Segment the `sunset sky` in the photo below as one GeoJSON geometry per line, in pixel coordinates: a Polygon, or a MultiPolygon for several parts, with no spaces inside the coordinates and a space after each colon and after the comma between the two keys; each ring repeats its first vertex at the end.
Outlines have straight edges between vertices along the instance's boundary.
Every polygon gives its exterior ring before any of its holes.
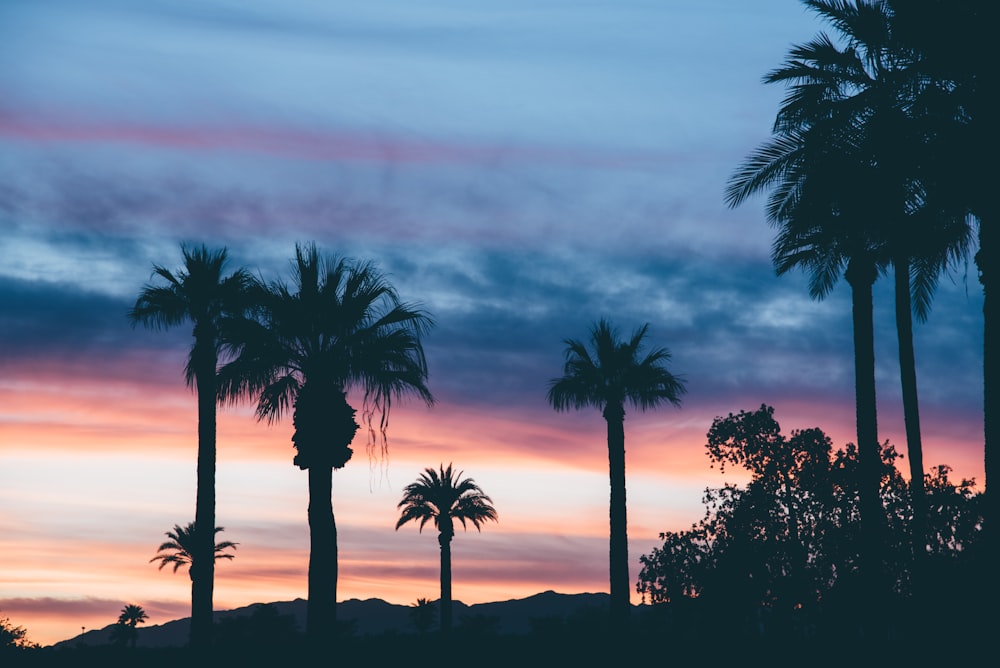
{"type": "MultiPolygon", "coordinates": [[[[454,597],[468,604],[522,597],[542,591],[607,592],[608,466],[604,421],[596,410],[557,414],[544,400],[549,380],[561,374],[565,338],[585,338],[592,322],[606,316],[626,335],[649,322],[648,343],[671,350],[670,370],[688,381],[682,406],[626,416],[630,577],[663,531],[684,529],[703,516],[702,490],[742,479],[710,468],[703,441],[714,417],[770,404],[785,431],[820,426],[840,447],[855,440],[850,298],[843,282],[825,301],[810,301],[803,273],[776,278],[768,255],[772,236],[759,198],[731,211],[722,201],[725,182],[746,154],[767,137],[784,91],[760,82],[790,48],[824,28],[797,0],[527,1],[144,0],[5,0],[0,6],[0,612],[43,646],[114,622],[124,603],[140,603],[156,625],[190,614],[189,579],[149,563],[164,532],[195,517],[196,396],[183,384],[190,327],[163,332],[131,328],[125,315],[156,264],[179,268],[181,242],[228,248],[233,262],[269,279],[286,279],[296,243],[315,241],[323,251],[376,261],[407,301],[421,302],[437,323],[425,339],[434,407],[410,400],[392,407],[388,458],[368,457],[359,434],[353,460],[333,477],[340,550],[340,599],[378,597],[400,605],[438,596],[438,548],[433,530],[393,529],[402,488],[426,467],[452,462],[492,497],[501,521],[456,536],[453,546],[454,597]]],[[[291,421],[267,426],[242,407],[221,410],[218,429],[217,520],[239,551],[216,569],[215,609],[306,597],[307,475],[292,465],[291,421]]],[[[930,318],[915,333],[926,465],[950,464],[956,477],[983,479],[982,374],[982,292],[971,260],[942,279],[930,318]]],[[[875,284],[879,437],[905,449],[890,281],[875,284]]]]}

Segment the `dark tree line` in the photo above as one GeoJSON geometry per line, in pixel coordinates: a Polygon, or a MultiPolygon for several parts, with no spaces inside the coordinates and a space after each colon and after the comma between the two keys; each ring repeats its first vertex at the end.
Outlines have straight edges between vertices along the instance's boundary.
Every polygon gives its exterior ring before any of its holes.
{"type": "MultiPolygon", "coordinates": [[[[743,468],[751,477],[746,485],[727,484],[704,491],[705,516],[688,530],[662,533],[663,544],[640,558],[642,565],[637,587],[647,602],[692,610],[692,620],[701,617],[755,635],[775,632],[800,634],[834,633],[851,639],[859,637],[871,598],[860,576],[862,563],[861,504],[858,451],[855,443],[836,449],[821,428],[802,429],[783,434],[770,406],[763,405],[757,410],[715,419],[707,435],[706,451],[713,466],[743,468]]],[[[914,549],[912,488],[902,477],[896,464],[900,456],[887,441],[880,446],[879,504],[884,530],[879,547],[891,589],[889,610],[916,612],[908,629],[904,616],[885,615],[876,634],[884,640],[889,632],[916,632],[924,619],[938,627],[939,613],[953,615],[969,592],[962,581],[975,576],[983,526],[983,498],[971,480],[953,481],[948,465],[933,466],[924,478],[926,504],[921,524],[928,540],[914,549]],[[935,599],[915,601],[913,575],[918,553],[927,561],[926,572],[935,583],[935,599]]]]}

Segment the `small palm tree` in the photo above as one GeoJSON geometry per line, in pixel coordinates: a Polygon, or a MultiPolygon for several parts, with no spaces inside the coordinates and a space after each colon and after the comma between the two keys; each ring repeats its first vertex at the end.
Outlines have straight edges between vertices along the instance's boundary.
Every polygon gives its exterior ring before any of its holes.
{"type": "Polygon", "coordinates": [[[410,621],[416,629],[418,633],[422,635],[427,633],[435,623],[437,616],[437,612],[433,601],[426,598],[418,598],[416,602],[410,607],[410,621]]]}
{"type": "Polygon", "coordinates": [[[641,410],[654,408],[666,401],[680,407],[680,397],[686,390],[683,378],[671,374],[664,365],[672,357],[666,348],[656,348],[644,356],[640,354],[649,325],[636,329],[628,341],[620,341],[616,329],[604,318],[591,328],[592,352],[579,340],[566,339],[564,375],[551,381],[547,399],[556,411],[593,407],[601,410],[607,424],[610,479],[610,609],[612,624],[618,631],[625,627],[629,615],[630,587],[628,565],[624,430],[625,404],[629,403],[641,410]]]}
{"type": "MultiPolygon", "coordinates": [[[[195,521],[202,526],[215,526],[215,504],[217,368],[223,330],[227,320],[243,311],[248,287],[252,282],[250,274],[241,268],[226,276],[225,270],[228,259],[227,249],[209,250],[203,245],[196,248],[182,247],[184,268],[175,272],[154,264],[154,275],[163,281],[161,285],[146,284],[127,315],[133,326],[139,324],[156,329],[166,329],[188,322],[192,323],[194,340],[186,368],[187,385],[196,388],[198,409],[198,443],[195,521]]],[[[202,555],[192,571],[192,606],[190,638],[193,647],[211,646],[213,616],[214,560],[209,558],[213,550],[212,536],[206,535],[190,548],[192,553],[202,555]]]]}
{"type": "MultiPolygon", "coordinates": [[[[170,540],[163,543],[157,548],[157,555],[150,559],[150,563],[159,561],[159,571],[165,566],[171,564],[175,573],[181,566],[189,566],[189,575],[193,581],[194,548],[197,544],[196,533],[196,522],[189,522],[185,528],[175,524],[173,530],[165,533],[170,540]]],[[[224,553],[226,549],[235,549],[238,544],[230,541],[215,542],[214,550],[215,554],[214,559],[234,559],[234,554],[224,553]]],[[[224,531],[224,527],[215,527],[215,533],[224,531]]]]}
{"type": "Polygon", "coordinates": [[[395,528],[398,529],[409,521],[419,521],[419,530],[432,519],[439,532],[438,540],[440,547],[441,627],[444,632],[450,631],[452,626],[451,556],[451,541],[454,535],[454,520],[460,521],[465,529],[468,521],[479,530],[486,520],[499,521],[491,500],[470,477],[462,479],[463,471],[454,472],[451,464],[446,468],[441,465],[438,471],[428,468],[412,483],[405,487],[403,497],[397,507],[403,510],[395,528]]]}
{"type": "Polygon", "coordinates": [[[127,641],[133,649],[135,648],[137,639],[137,626],[147,620],[148,616],[141,606],[134,604],[128,604],[123,607],[113,631],[115,641],[123,643],[127,641]]]}

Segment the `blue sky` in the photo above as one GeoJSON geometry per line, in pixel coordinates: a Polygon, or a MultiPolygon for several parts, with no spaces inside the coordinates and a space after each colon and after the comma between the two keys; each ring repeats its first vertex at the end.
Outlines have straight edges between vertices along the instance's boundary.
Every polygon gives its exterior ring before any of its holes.
{"type": "MultiPolygon", "coordinates": [[[[155,611],[154,624],[186,613],[186,584],[146,563],[165,530],[193,516],[194,404],[180,370],[190,333],[132,330],[123,316],[156,263],[176,268],[182,242],[228,247],[234,262],[272,278],[284,277],[296,242],[316,241],[324,251],[378,261],[406,299],[422,302],[438,323],[425,341],[436,407],[404,404],[393,413],[389,461],[354,462],[336,477],[335,507],[342,525],[342,593],[405,602],[436,594],[435,540],[391,529],[400,489],[424,467],[453,460],[495,498],[502,522],[457,543],[455,596],[470,603],[550,589],[578,591],[606,589],[606,452],[598,413],[555,414],[544,402],[548,380],[560,374],[564,338],[584,338],[591,322],[608,316],[626,333],[648,322],[650,344],[671,349],[671,369],[688,379],[684,406],[627,418],[632,577],[661,532],[699,520],[701,490],[725,481],[707,466],[702,440],[714,417],[770,403],[786,431],[819,425],[841,446],[854,439],[850,298],[842,284],[823,302],[810,301],[803,274],[775,277],[769,258],[771,234],[759,199],[729,211],[722,200],[726,180],[746,154],[766,138],[784,91],[760,83],[793,43],[806,41],[823,27],[796,0],[584,3],[574,2],[295,2],[7,0],[0,8],[0,405],[0,553],[0,609],[47,641],[69,637],[82,625],[110,623],[128,596],[155,611]],[[83,549],[94,555],[86,579],[64,554],[83,549]]],[[[257,426],[246,408],[225,413],[220,424],[219,517],[242,551],[220,570],[216,606],[304,596],[305,479],[291,464],[290,425],[257,426]]],[[[982,478],[982,295],[972,263],[943,278],[929,321],[915,331],[927,464],[950,463],[958,476],[982,478]]],[[[891,292],[884,278],[875,287],[880,436],[904,449],[891,292]]]]}

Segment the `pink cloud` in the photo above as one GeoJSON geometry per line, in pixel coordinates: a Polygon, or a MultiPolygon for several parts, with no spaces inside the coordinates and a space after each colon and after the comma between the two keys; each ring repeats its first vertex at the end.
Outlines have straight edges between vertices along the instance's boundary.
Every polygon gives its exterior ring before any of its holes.
{"type": "Polygon", "coordinates": [[[14,112],[0,110],[0,137],[31,143],[84,143],[133,145],[172,150],[216,152],[249,152],[311,160],[405,164],[457,164],[511,162],[606,169],[658,169],[676,162],[676,157],[662,152],[644,151],[608,151],[548,146],[509,146],[413,139],[387,135],[364,134],[341,131],[314,131],[291,128],[242,125],[210,126],[174,126],[127,122],[112,122],[63,117],[28,117],[14,112]]]}

